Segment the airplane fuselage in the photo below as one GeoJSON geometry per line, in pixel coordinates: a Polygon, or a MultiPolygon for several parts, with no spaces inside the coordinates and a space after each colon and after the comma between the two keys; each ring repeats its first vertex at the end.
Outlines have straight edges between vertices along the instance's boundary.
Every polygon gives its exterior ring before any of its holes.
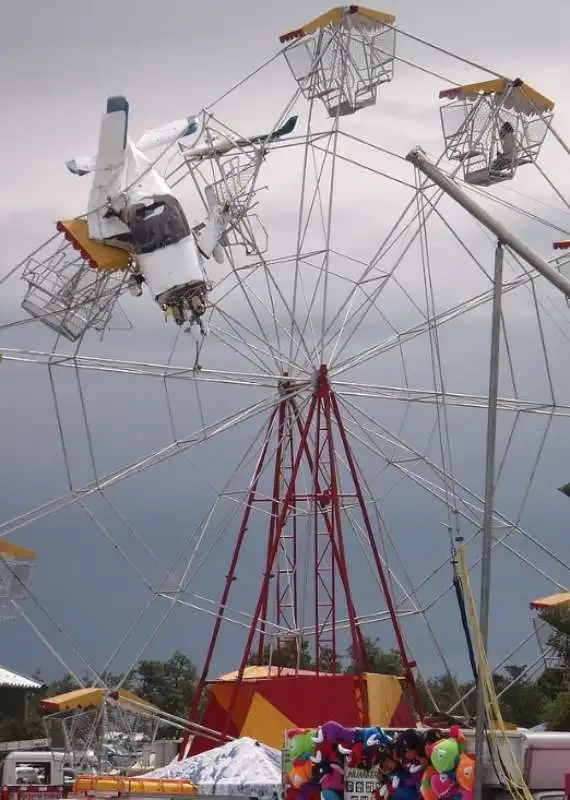
{"type": "MultiPolygon", "coordinates": [[[[129,142],[125,150],[125,162],[115,182],[116,194],[109,204],[109,235],[103,241],[118,243],[117,239],[133,248],[136,256],[137,270],[155,300],[163,309],[172,308],[177,321],[185,320],[184,307],[192,316],[205,311],[205,281],[202,266],[202,259],[183,208],[171,191],[167,183],[142,152],[129,142]]],[[[107,219],[103,219],[103,234],[107,219]]]]}
{"type": "MultiPolygon", "coordinates": [[[[232,221],[231,205],[225,196],[220,197],[212,187],[206,187],[207,219],[192,231],[181,205],[147,154],[159,147],[165,148],[198,131],[198,120],[194,117],[186,117],[144,133],[135,145],[129,136],[129,103],[123,95],[108,96],[106,111],[101,121],[97,156],[75,158],[66,162],[68,169],[75,175],[93,175],[86,216],[90,239],[134,251],[135,258],[131,259],[129,288],[134,294],[141,295],[143,284],[147,285],[154,299],[162,309],[171,311],[177,323],[198,323],[204,334],[205,330],[201,318],[206,308],[208,286],[205,279],[204,262],[211,257],[223,264],[224,254],[221,242],[232,221]]],[[[292,132],[298,119],[292,116],[279,129],[244,139],[222,136],[185,150],[185,158],[200,159],[226,153],[235,148],[247,148],[255,144],[267,144],[292,132]]]]}

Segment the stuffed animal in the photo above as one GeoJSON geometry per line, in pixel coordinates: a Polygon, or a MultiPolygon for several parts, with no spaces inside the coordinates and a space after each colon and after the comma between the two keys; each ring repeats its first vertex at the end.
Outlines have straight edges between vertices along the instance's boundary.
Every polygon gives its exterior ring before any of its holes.
{"type": "Polygon", "coordinates": [[[458,743],[460,756],[465,751],[466,743],[466,738],[458,725],[454,725],[450,727],[449,733],[449,737],[455,739],[458,743]]]}
{"type": "Polygon", "coordinates": [[[396,749],[399,756],[404,760],[411,763],[416,763],[425,768],[428,764],[429,760],[426,754],[426,740],[418,730],[414,729],[407,729],[398,735],[396,742],[396,749]]]}
{"type": "Polygon", "coordinates": [[[394,752],[396,757],[404,769],[407,773],[405,781],[406,786],[414,787],[417,791],[420,786],[423,773],[428,762],[425,752],[425,746],[424,739],[418,731],[413,729],[409,729],[397,735],[394,745],[394,752]]]}
{"type": "Polygon", "coordinates": [[[396,794],[400,800],[404,800],[407,793],[403,791],[408,788],[404,782],[407,777],[407,773],[395,757],[393,752],[389,749],[379,751],[379,757],[378,776],[380,791],[380,796],[385,800],[389,798],[396,798],[396,794]]]}
{"type": "Polygon", "coordinates": [[[319,727],[313,737],[313,742],[317,744],[327,741],[342,744],[346,747],[350,747],[354,739],[355,729],[346,727],[334,721],[328,721],[319,727]]]}
{"type": "Polygon", "coordinates": [[[343,768],[337,761],[332,762],[323,760],[314,766],[313,779],[317,780],[321,788],[321,794],[322,800],[342,800],[344,789],[344,772],[343,768]]]}
{"type": "Polygon", "coordinates": [[[420,792],[423,800],[437,800],[437,796],[431,785],[431,780],[436,771],[431,765],[428,765],[423,772],[420,785],[420,792]]]}
{"type": "Polygon", "coordinates": [[[379,763],[379,758],[380,748],[375,745],[369,745],[362,741],[355,741],[350,749],[338,744],[339,753],[346,756],[346,766],[353,768],[369,770],[374,766],[379,763]]]}
{"type": "Polygon", "coordinates": [[[475,762],[473,757],[463,752],[460,756],[455,772],[455,779],[457,784],[463,791],[463,796],[465,799],[465,793],[472,793],[474,784],[475,770],[475,762]]]}
{"type": "Polygon", "coordinates": [[[351,748],[344,747],[343,745],[338,745],[339,752],[346,757],[346,766],[353,768],[366,768],[365,764],[366,760],[366,745],[361,740],[353,743],[351,748]]]}
{"type": "Polygon", "coordinates": [[[380,749],[389,746],[393,743],[393,740],[382,728],[374,727],[358,728],[354,729],[352,745],[348,747],[343,744],[339,744],[338,748],[340,753],[347,756],[347,766],[359,768],[368,769],[378,763],[378,753],[380,749]]]}
{"type": "Polygon", "coordinates": [[[316,751],[314,756],[311,756],[311,760],[315,765],[325,761],[332,762],[337,760],[340,747],[334,742],[326,740],[315,745],[316,751]]]}
{"type": "Polygon", "coordinates": [[[354,729],[353,742],[363,742],[370,747],[372,746],[385,747],[393,744],[394,738],[390,736],[380,727],[370,727],[366,728],[358,728],[354,729]]]}
{"type": "Polygon", "coordinates": [[[432,775],[431,780],[431,788],[439,800],[445,800],[446,798],[450,798],[457,793],[457,785],[452,775],[442,772],[435,771],[432,775]]]}
{"type": "Polygon", "coordinates": [[[458,741],[453,738],[448,738],[437,741],[431,750],[430,759],[432,765],[439,774],[448,774],[453,772],[459,761],[460,753],[460,746],[458,741]]]}
{"type": "Polygon", "coordinates": [[[424,746],[428,759],[431,750],[435,744],[439,741],[444,738],[442,731],[438,729],[428,729],[424,734],[424,746]]]}
{"type": "Polygon", "coordinates": [[[317,732],[313,729],[292,729],[287,732],[288,743],[287,750],[292,761],[299,758],[307,760],[315,753],[314,737],[317,732]]]}
{"type": "Polygon", "coordinates": [[[295,789],[300,789],[305,784],[309,782],[313,776],[313,763],[309,760],[295,759],[292,767],[287,774],[288,783],[295,789]]]}

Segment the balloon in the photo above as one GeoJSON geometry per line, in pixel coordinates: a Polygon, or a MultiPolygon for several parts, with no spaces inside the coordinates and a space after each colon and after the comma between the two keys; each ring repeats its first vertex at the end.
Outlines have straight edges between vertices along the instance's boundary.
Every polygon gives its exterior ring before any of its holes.
{"type": "Polygon", "coordinates": [[[454,739],[442,739],[436,743],[431,752],[430,759],[433,766],[438,773],[448,773],[454,770],[458,762],[460,753],[458,741],[454,739]]]}
{"type": "Polygon", "coordinates": [[[431,781],[431,788],[438,798],[441,800],[448,798],[457,791],[457,785],[453,779],[448,774],[436,772],[433,775],[431,781]]]}
{"type": "Polygon", "coordinates": [[[437,800],[437,795],[431,787],[431,778],[436,772],[432,766],[427,766],[423,774],[420,789],[423,800],[437,800]]]}
{"type": "Polygon", "coordinates": [[[291,785],[296,789],[298,789],[310,780],[312,776],[313,768],[312,762],[310,760],[299,763],[300,762],[295,763],[291,770],[287,773],[287,777],[291,785]]]}
{"type": "Polygon", "coordinates": [[[303,756],[307,758],[314,753],[315,749],[313,738],[315,734],[314,728],[307,730],[289,731],[289,740],[287,744],[287,748],[291,759],[294,760],[303,756]]]}
{"type": "Polygon", "coordinates": [[[466,754],[461,754],[456,770],[456,781],[459,787],[468,793],[472,792],[474,783],[475,765],[473,757],[466,754]]]}

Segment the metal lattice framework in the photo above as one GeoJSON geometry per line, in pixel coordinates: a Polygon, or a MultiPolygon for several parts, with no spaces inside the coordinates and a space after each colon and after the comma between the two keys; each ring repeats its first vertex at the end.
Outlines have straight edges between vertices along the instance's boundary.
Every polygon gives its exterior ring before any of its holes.
{"type": "Polygon", "coordinates": [[[395,21],[392,16],[353,6],[346,9],[336,9],[320,18],[318,28],[312,25],[283,36],[281,40],[300,39],[286,49],[285,57],[289,67],[304,97],[309,101],[317,99],[321,101],[330,117],[344,116],[376,103],[378,87],[392,80],[394,69],[395,31],[391,24],[395,21]]]}
{"type": "MultiPolygon", "coordinates": [[[[413,651],[423,645],[426,629],[447,672],[455,669],[438,640],[438,611],[447,600],[449,551],[457,537],[476,542],[482,527],[485,493],[464,462],[481,459],[487,392],[487,341],[493,242],[406,164],[401,125],[390,144],[349,125],[347,109],[385,124],[380,85],[392,78],[394,27],[387,22],[374,34],[338,20],[297,36],[283,51],[282,71],[296,80],[294,95],[283,104],[274,128],[295,109],[306,129],[265,147],[247,143],[246,123],[230,127],[222,104],[205,112],[204,138],[230,135],[239,145],[221,157],[190,158],[183,146],[164,169],[168,179],[197,220],[211,191],[221,203],[230,184],[234,218],[223,244],[225,264],[207,264],[211,285],[207,336],[198,344],[200,365],[184,334],[156,321],[144,355],[120,354],[124,344],[110,333],[99,350],[90,331],[112,310],[90,286],[64,312],[76,314],[95,303],[65,341],[29,346],[17,340],[25,318],[2,328],[2,371],[26,366],[47,373],[68,484],[54,499],[12,515],[0,525],[1,535],[45,524],[49,518],[76,508],[150,591],[140,619],[151,604],[162,602],[159,625],[153,620],[147,643],[178,608],[213,616],[213,630],[193,714],[230,628],[245,633],[239,668],[286,643],[308,641],[319,671],[342,657],[349,644],[364,670],[363,629],[382,630],[382,646],[399,648],[412,693],[416,680],[413,651]],[[183,458],[185,487],[189,469],[201,487],[183,524],[190,528],[180,552],[166,564],[160,542],[144,540],[122,505],[119,492],[127,477],[143,497],[157,466],[169,470],[171,492],[183,458]],[[109,432],[85,399],[88,380],[124,382],[108,394],[131,456],[101,460],[97,446],[109,432]],[[137,406],[155,423],[145,392],[159,391],[168,429],[160,445],[147,444],[127,398],[136,383],[137,406]],[[68,380],[77,387],[80,426],[65,428],[61,383],[68,380]],[[229,568],[218,591],[211,578],[201,584],[204,565],[222,553],[229,568]],[[73,469],[72,450],[83,436],[91,477],[73,469]],[[253,595],[229,596],[247,564],[253,595]],[[370,71],[351,57],[355,45],[372,58],[370,71]],[[136,559],[145,551],[155,571],[148,577],[136,559]],[[359,78],[368,86],[368,99],[359,106],[359,78]],[[303,69],[291,66],[301,49],[308,54],[303,69]],[[133,543],[132,551],[117,542],[119,530],[133,543]],[[372,587],[373,601],[361,597],[364,583],[372,587]],[[421,622],[422,638],[412,628],[421,622]]],[[[497,470],[497,503],[493,513],[494,545],[559,588],[566,562],[526,525],[525,513],[549,445],[563,431],[570,413],[570,396],[561,362],[568,329],[566,311],[518,258],[506,253],[503,292],[502,386],[497,403],[502,434],[497,470]],[[517,494],[509,483],[511,466],[527,466],[517,494]],[[529,380],[530,349],[536,364],[529,380]]],[[[517,214],[536,231],[565,234],[567,208],[556,224],[533,205],[469,185],[469,190],[498,215],[517,214]]],[[[57,723],[69,749],[86,751],[94,716],[57,723]]],[[[139,617],[103,666],[107,670],[133,636],[139,617]]],[[[492,114],[477,130],[493,137],[492,114]]],[[[258,96],[244,81],[235,90],[258,96]]],[[[47,299],[61,298],[62,282],[47,299]]],[[[142,652],[133,646],[134,663],[142,652]]]]}
{"type": "Polygon", "coordinates": [[[12,544],[4,540],[0,540],[0,620],[10,620],[17,616],[22,602],[27,599],[29,590],[28,585],[30,581],[35,560],[35,551],[27,548],[12,544]]]}
{"type": "Polygon", "coordinates": [[[87,774],[94,771],[98,774],[123,774],[132,768],[141,769],[152,766],[151,751],[160,723],[156,718],[126,708],[107,697],[101,704],[93,708],[56,712],[45,717],[43,721],[47,737],[52,748],[63,750],[67,761],[81,774],[87,774]]]}
{"type": "Polygon", "coordinates": [[[120,272],[104,272],[93,269],[86,263],[64,234],[60,233],[28,259],[21,275],[28,286],[21,307],[30,315],[71,341],[76,342],[90,329],[102,333],[108,328],[120,294],[126,287],[125,274],[120,272]]]}

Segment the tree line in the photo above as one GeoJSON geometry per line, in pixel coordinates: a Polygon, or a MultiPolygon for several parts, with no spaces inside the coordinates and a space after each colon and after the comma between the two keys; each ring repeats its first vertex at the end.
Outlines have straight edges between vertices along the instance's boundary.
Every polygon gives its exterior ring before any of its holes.
{"type": "MultiPolygon", "coordinates": [[[[570,730],[570,606],[543,611],[541,616],[550,627],[551,633],[547,643],[552,658],[538,677],[528,677],[525,665],[510,664],[494,674],[494,682],[505,721],[523,727],[531,727],[545,722],[550,730],[570,730]]],[[[124,682],[121,675],[106,674],[102,676],[106,686],[115,687],[120,684],[170,714],[186,717],[197,682],[197,670],[189,655],[177,650],[168,660],[141,659],[124,682]]],[[[41,691],[27,695],[24,703],[22,692],[3,690],[0,705],[0,741],[45,737],[40,700],[79,688],[71,675],[65,675],[58,679],[46,682],[41,691]]],[[[445,674],[419,682],[419,690],[427,713],[432,714],[455,707],[454,713],[458,716],[474,717],[475,713],[475,681],[458,682],[451,675],[445,674]],[[458,704],[458,697],[464,697],[463,703],[458,704]]],[[[310,669],[315,667],[307,641],[298,648],[293,642],[272,650],[267,645],[261,654],[252,655],[248,662],[252,665],[270,663],[276,666],[310,669]]],[[[370,671],[382,674],[403,675],[400,654],[394,650],[383,650],[377,640],[365,639],[370,671]]],[[[348,648],[343,659],[338,657],[334,666],[337,672],[354,673],[356,669],[352,648],[348,648]]],[[[319,660],[319,668],[324,671],[333,670],[332,655],[325,650],[319,660]]],[[[40,671],[33,676],[43,682],[40,671]]],[[[85,686],[92,682],[85,676],[85,686]]]]}
{"type": "MultiPolygon", "coordinates": [[[[532,727],[544,723],[552,730],[570,730],[570,624],[570,610],[567,614],[567,634],[554,628],[546,646],[553,652],[549,662],[556,665],[545,667],[537,677],[527,677],[527,665],[509,664],[493,674],[494,686],[497,693],[504,721],[522,727],[532,727]]],[[[429,717],[453,708],[453,716],[474,719],[476,711],[476,680],[459,681],[447,673],[435,677],[418,681],[418,689],[425,712],[429,717]]],[[[382,650],[378,641],[365,637],[365,647],[370,672],[400,676],[404,674],[400,653],[396,650],[382,650]]],[[[256,656],[249,661],[253,664],[268,663],[271,654],[271,663],[277,666],[292,667],[297,664],[300,669],[313,669],[315,664],[310,654],[308,644],[303,643],[298,654],[285,647],[270,654],[266,648],[262,658],[256,656]]],[[[336,658],[335,672],[355,673],[356,667],[352,647],[348,647],[345,659],[336,658]]],[[[323,671],[331,671],[333,664],[332,654],[325,649],[319,660],[319,668],[323,671]]],[[[542,615],[549,623],[560,622],[560,611],[556,615],[542,615]]]]}

